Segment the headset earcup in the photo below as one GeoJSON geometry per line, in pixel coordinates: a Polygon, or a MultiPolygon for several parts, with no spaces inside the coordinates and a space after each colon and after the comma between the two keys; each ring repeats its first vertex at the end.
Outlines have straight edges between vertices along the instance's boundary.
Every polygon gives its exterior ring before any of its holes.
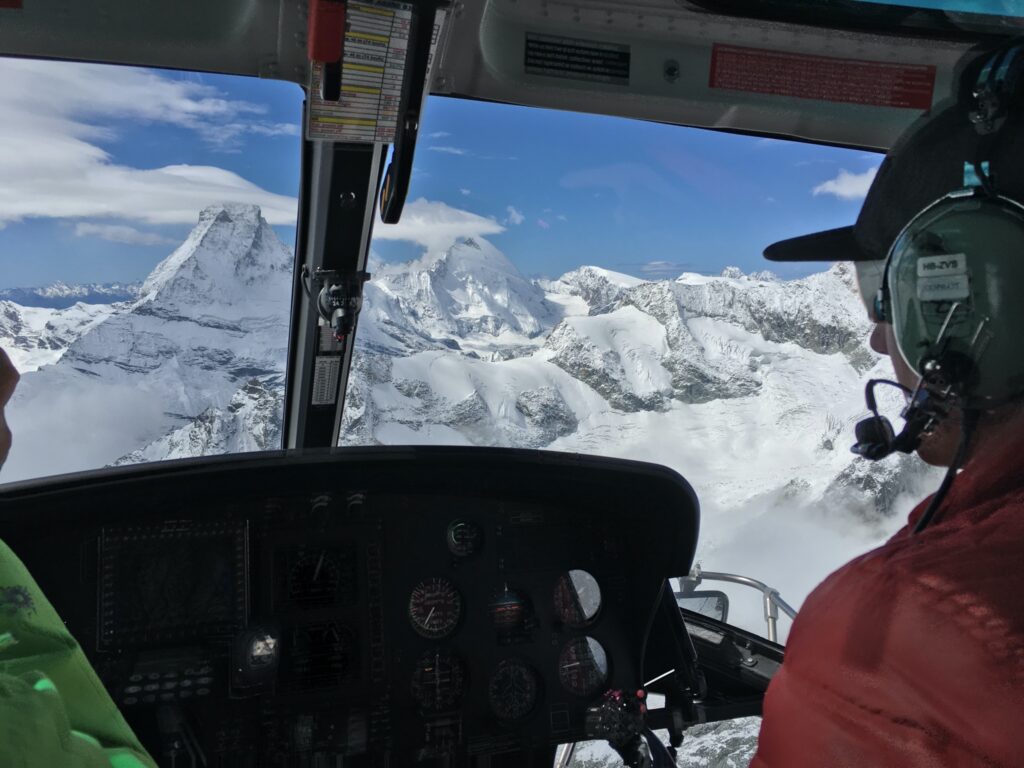
{"type": "Polygon", "coordinates": [[[931,205],[910,222],[894,243],[887,259],[885,284],[897,346],[902,359],[936,391],[953,390],[970,408],[1002,403],[1024,391],[1024,356],[1019,353],[1019,341],[1024,332],[1024,304],[1015,295],[1024,280],[1024,206],[1008,198],[963,193],[952,194],[931,205]]]}

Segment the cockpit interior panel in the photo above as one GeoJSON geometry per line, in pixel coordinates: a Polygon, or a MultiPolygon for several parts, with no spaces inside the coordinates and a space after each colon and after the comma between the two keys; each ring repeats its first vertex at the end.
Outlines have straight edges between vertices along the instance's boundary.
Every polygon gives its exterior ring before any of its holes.
{"type": "Polygon", "coordinates": [[[125,469],[9,488],[0,503],[5,540],[27,565],[86,653],[126,718],[158,761],[202,755],[201,765],[336,765],[391,756],[403,764],[451,755],[499,754],[584,739],[586,710],[608,690],[636,691],[645,682],[644,649],[666,578],[689,571],[697,540],[698,508],[692,488],[670,469],[632,462],[526,451],[419,448],[354,450],[310,455],[265,454],[125,469]]]}

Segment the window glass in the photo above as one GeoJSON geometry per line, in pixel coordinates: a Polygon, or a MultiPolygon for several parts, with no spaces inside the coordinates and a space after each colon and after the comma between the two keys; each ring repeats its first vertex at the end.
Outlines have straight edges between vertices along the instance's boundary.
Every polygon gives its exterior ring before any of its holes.
{"type": "Polygon", "coordinates": [[[0,60],[0,109],[4,116],[0,162],[0,342],[23,376],[7,412],[15,443],[0,478],[4,482],[115,464],[279,447],[295,223],[302,91],[292,85],[249,79],[60,62],[4,59],[0,60]]]}

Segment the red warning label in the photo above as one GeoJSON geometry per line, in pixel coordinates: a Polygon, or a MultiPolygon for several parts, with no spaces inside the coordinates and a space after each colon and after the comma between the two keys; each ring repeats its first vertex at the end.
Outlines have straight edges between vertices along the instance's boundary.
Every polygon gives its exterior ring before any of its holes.
{"type": "Polygon", "coordinates": [[[835,102],[925,110],[931,108],[936,72],[935,65],[914,65],[810,55],[715,44],[712,50],[709,86],[714,88],[835,102]]]}

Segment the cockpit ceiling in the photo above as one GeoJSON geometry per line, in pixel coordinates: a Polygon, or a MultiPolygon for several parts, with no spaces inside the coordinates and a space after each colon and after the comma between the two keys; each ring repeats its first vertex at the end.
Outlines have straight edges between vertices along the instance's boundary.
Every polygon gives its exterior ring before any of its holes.
{"type": "MultiPolygon", "coordinates": [[[[440,55],[431,78],[431,93],[507,103],[611,115],[885,150],[920,111],[948,95],[955,63],[974,41],[837,29],[717,15],[682,0],[464,0],[451,6],[440,55]]],[[[307,0],[6,0],[0,3],[0,53],[240,74],[306,83],[309,74],[306,56],[307,0]]]]}

